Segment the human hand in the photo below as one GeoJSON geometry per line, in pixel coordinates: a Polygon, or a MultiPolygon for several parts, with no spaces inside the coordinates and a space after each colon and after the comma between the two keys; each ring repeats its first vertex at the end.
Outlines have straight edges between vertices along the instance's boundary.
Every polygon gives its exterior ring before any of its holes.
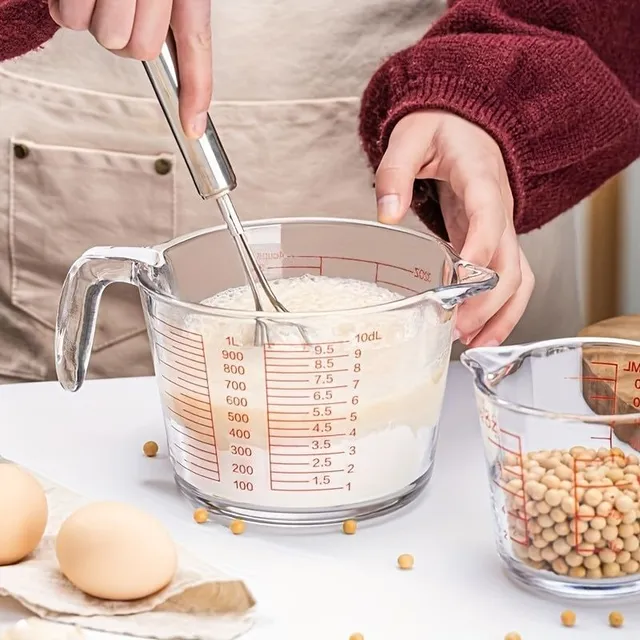
{"type": "Polygon", "coordinates": [[[498,145],[483,129],[451,113],[435,110],[414,112],[400,120],[391,134],[388,147],[376,174],[376,196],[378,200],[378,217],[381,222],[391,224],[400,222],[411,205],[414,179],[426,178],[438,180],[440,202],[450,242],[463,258],[480,266],[493,268],[499,275],[499,282],[493,291],[465,301],[459,309],[456,332],[461,341],[470,346],[487,346],[500,344],[507,338],[523,314],[534,289],[534,275],[519,245],[513,222],[513,199],[504,162],[498,145]]]}
{"type": "Polygon", "coordinates": [[[212,72],[211,11],[210,0],[48,0],[50,14],[56,23],[68,29],[89,31],[102,46],[115,54],[140,60],[152,60],[158,56],[171,28],[176,44],[180,81],[180,118],[186,134],[190,137],[197,138],[203,135],[206,125],[206,117],[212,94],[212,72]]]}

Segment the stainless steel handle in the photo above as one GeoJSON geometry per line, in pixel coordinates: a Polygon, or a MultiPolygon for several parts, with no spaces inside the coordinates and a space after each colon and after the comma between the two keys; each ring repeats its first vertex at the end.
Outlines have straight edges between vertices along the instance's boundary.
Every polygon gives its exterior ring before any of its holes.
{"type": "Polygon", "coordinates": [[[160,56],[155,60],[143,63],[145,69],[197,189],[202,199],[217,198],[234,190],[237,184],[235,175],[210,117],[207,114],[207,125],[204,135],[198,139],[190,139],[185,135],[179,116],[178,100],[179,92],[179,74],[172,35],[171,32],[162,48],[160,56]]]}

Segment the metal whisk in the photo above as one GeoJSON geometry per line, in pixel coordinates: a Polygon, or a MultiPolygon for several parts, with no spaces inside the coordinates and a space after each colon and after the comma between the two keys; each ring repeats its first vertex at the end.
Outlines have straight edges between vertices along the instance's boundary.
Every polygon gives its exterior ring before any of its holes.
{"type": "MultiPolygon", "coordinates": [[[[237,248],[255,304],[256,311],[264,311],[257,286],[256,280],[274,309],[280,312],[289,312],[277,298],[259,265],[248,243],[244,229],[231,200],[230,193],[237,185],[235,175],[210,117],[207,114],[207,125],[204,135],[196,141],[186,137],[179,118],[178,101],[179,76],[173,39],[170,33],[160,55],[155,61],[143,62],[144,67],[199,194],[204,199],[214,198],[237,248]]],[[[257,318],[254,336],[254,344],[261,345],[269,342],[266,322],[257,318]]],[[[284,322],[295,327],[302,337],[304,342],[308,342],[307,335],[303,327],[290,322],[284,322]]]]}

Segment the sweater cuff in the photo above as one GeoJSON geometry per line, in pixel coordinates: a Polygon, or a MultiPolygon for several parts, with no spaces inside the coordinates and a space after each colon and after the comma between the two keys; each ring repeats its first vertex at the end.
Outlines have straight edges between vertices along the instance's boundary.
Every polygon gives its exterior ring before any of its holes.
{"type": "Polygon", "coordinates": [[[0,62],[21,56],[40,47],[49,40],[60,27],[50,17],[47,0],[0,0],[0,62]]]}
{"type": "MultiPolygon", "coordinates": [[[[514,225],[518,233],[525,233],[540,226],[535,220],[521,220],[521,213],[525,208],[525,191],[522,167],[526,166],[531,153],[527,143],[526,134],[515,115],[505,108],[505,100],[499,100],[494,92],[475,84],[466,78],[443,75],[427,76],[420,85],[413,79],[403,82],[389,82],[389,78],[374,79],[365,94],[362,111],[362,132],[366,130],[376,138],[376,150],[369,149],[370,158],[374,156],[376,168],[386,149],[393,129],[401,119],[413,112],[427,109],[447,111],[475,124],[487,132],[498,144],[504,160],[514,200],[514,225]],[[376,95],[378,86],[382,89],[385,95],[376,95]],[[390,105],[386,110],[380,108],[381,104],[390,105]]],[[[427,226],[444,239],[448,239],[437,196],[437,190],[434,181],[416,180],[412,207],[427,226]]],[[[377,73],[384,73],[384,68],[377,73]]]]}

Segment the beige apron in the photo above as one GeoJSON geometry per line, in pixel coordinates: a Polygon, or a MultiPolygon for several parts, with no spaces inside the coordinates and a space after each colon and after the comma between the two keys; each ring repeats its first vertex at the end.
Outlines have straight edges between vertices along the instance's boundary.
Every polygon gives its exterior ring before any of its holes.
{"type": "MultiPolygon", "coordinates": [[[[198,199],[139,63],[105,53],[87,34],[62,31],[42,50],[0,66],[0,280],[0,381],[47,380],[55,378],[52,347],[59,288],[71,263],[90,245],[151,245],[195,229],[220,223],[215,207],[198,199]]],[[[325,215],[374,219],[375,203],[372,179],[357,137],[358,98],[381,59],[417,41],[444,7],[444,0],[357,0],[349,3],[342,0],[238,0],[213,3],[215,102],[211,111],[240,181],[233,199],[245,219],[273,216],[325,215]]],[[[522,240],[537,276],[537,290],[531,306],[512,339],[518,341],[574,333],[581,324],[576,282],[575,235],[572,218],[568,215],[522,240]]],[[[135,376],[153,372],[138,294],[133,287],[113,285],[104,295],[90,370],[91,377],[135,376]]],[[[421,223],[412,215],[406,224],[421,229],[421,223]]]]}

